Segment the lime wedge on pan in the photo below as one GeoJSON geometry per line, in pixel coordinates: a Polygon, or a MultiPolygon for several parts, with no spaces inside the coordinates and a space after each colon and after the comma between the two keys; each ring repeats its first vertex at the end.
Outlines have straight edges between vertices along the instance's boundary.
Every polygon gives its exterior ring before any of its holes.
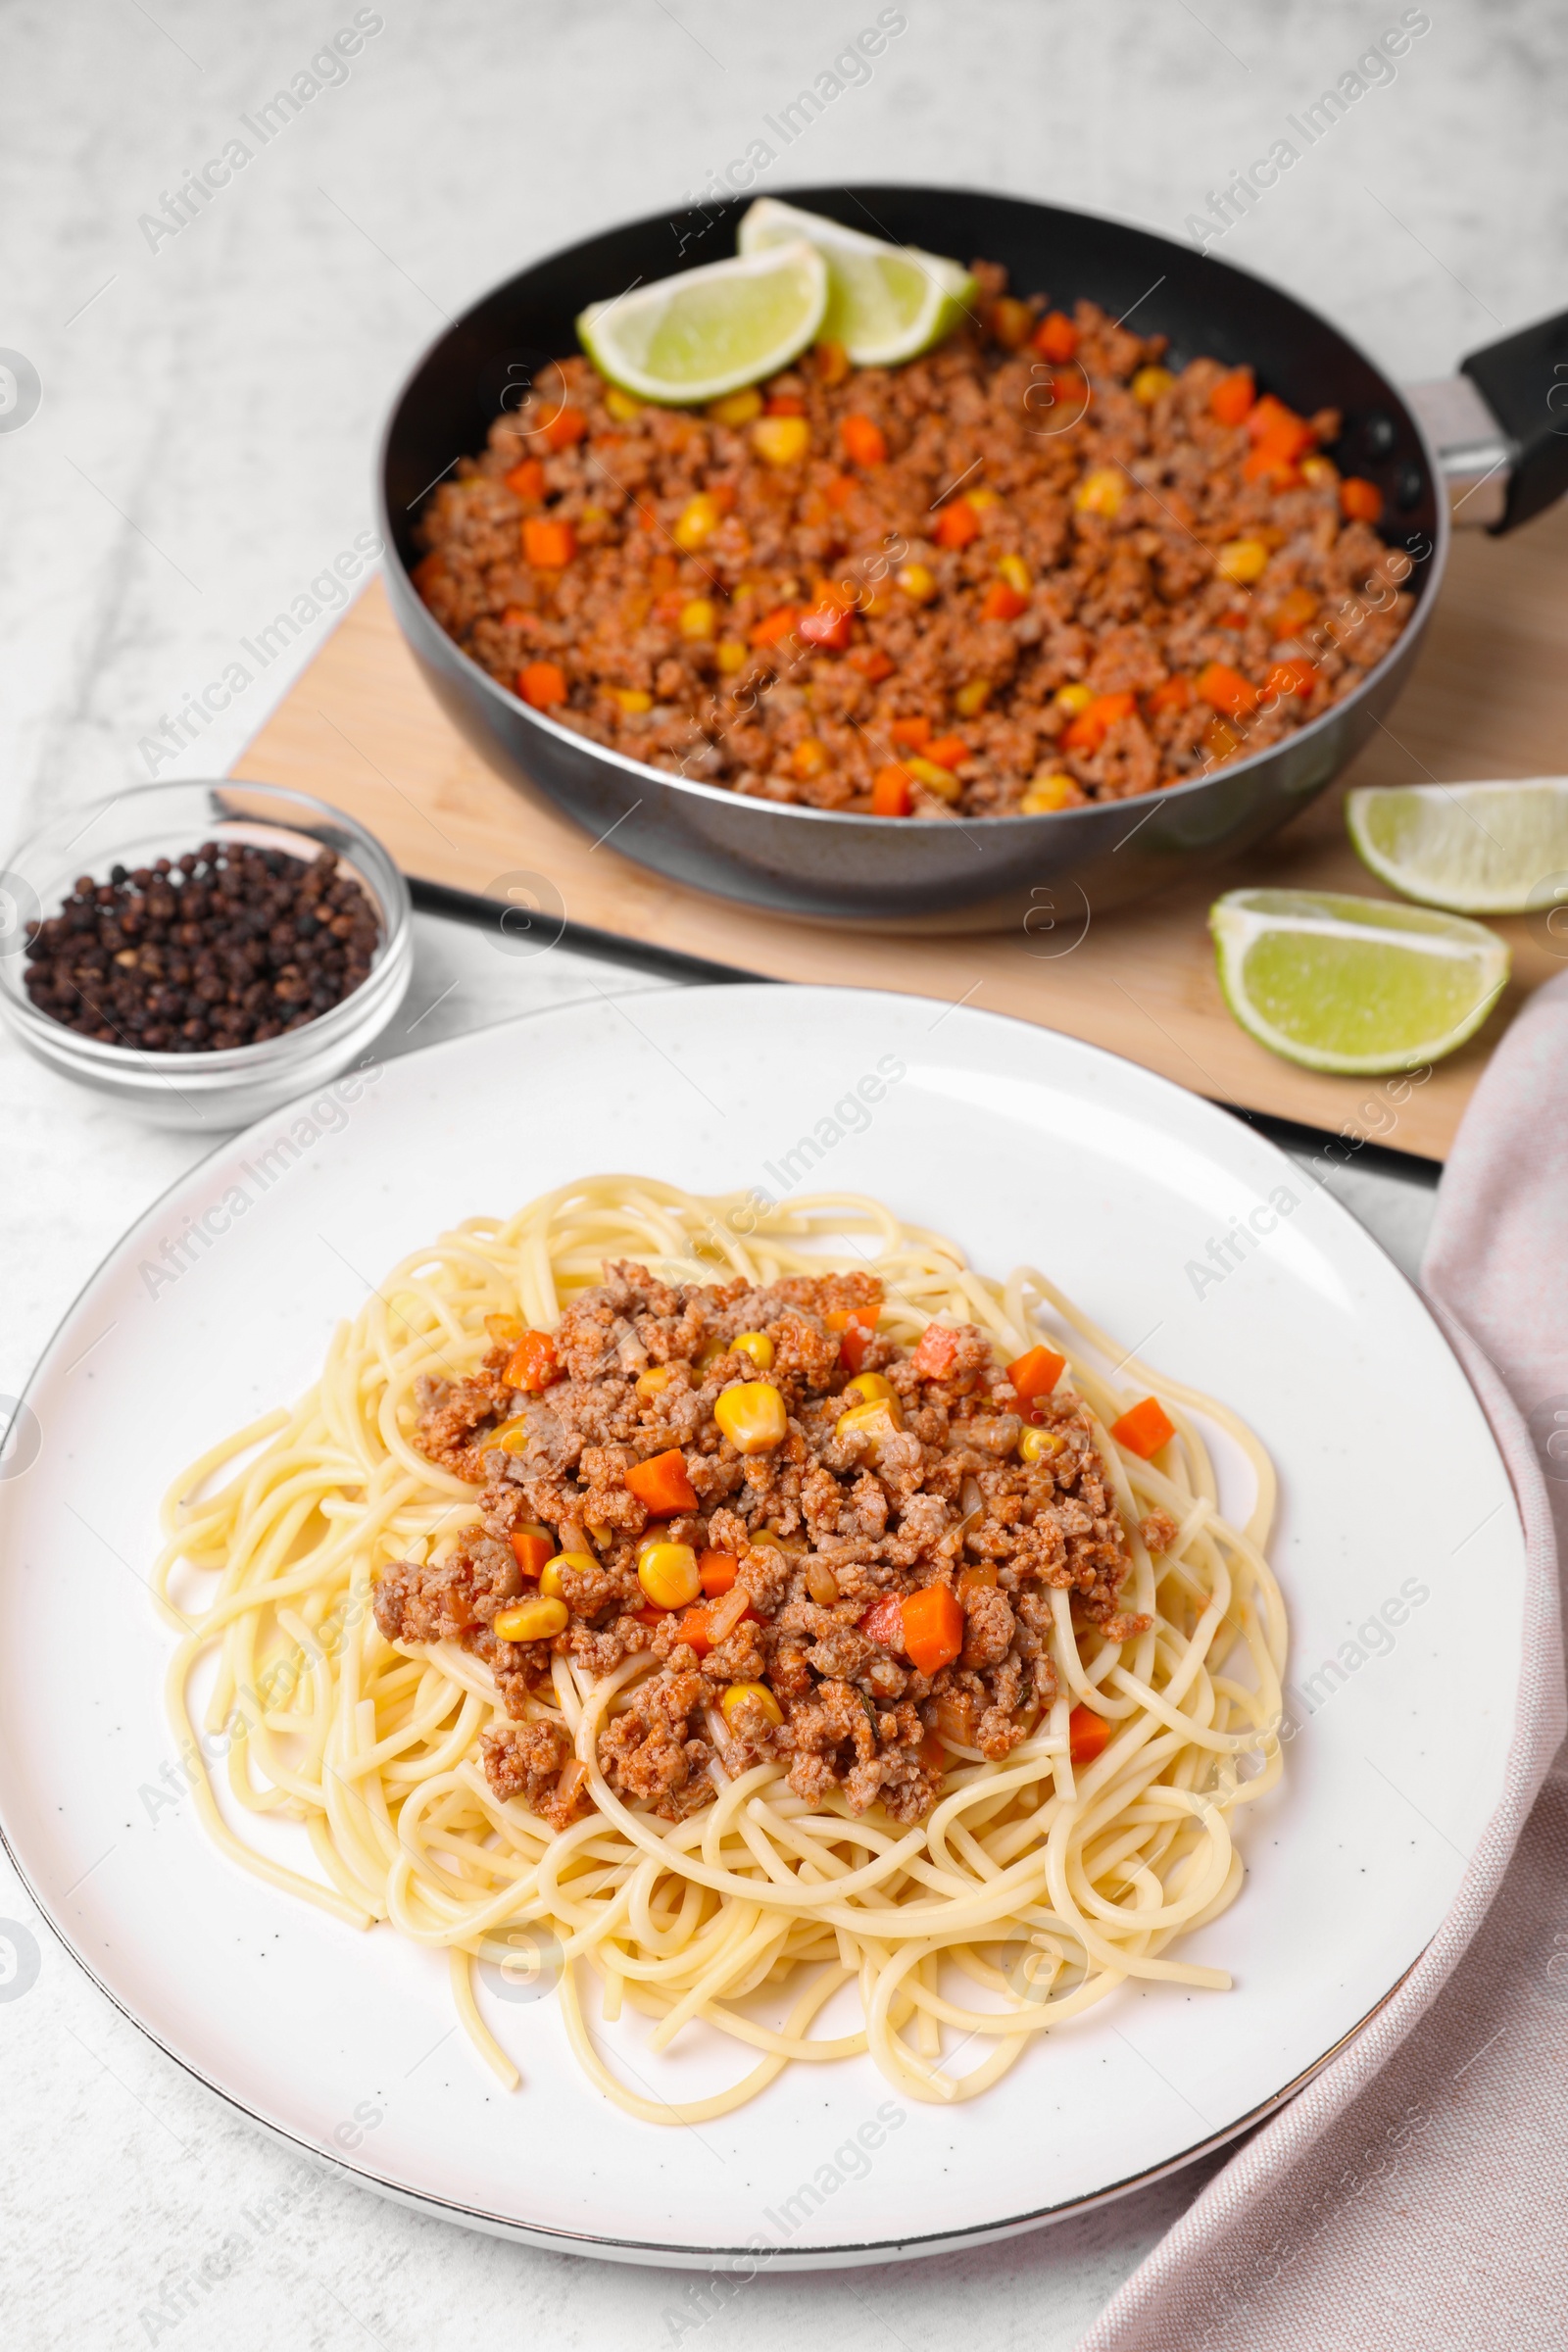
{"type": "Polygon", "coordinates": [[[1568,776],[1356,790],[1347,797],[1347,820],[1352,844],[1370,869],[1393,888],[1425,904],[1467,913],[1513,913],[1551,900],[1550,882],[1568,877],[1568,776]]]}
{"type": "Polygon", "coordinates": [[[604,377],[643,400],[669,405],[702,404],[780,371],[819,334],[829,296],[828,270],[813,245],[798,238],[759,254],[726,260],[634,288],[612,300],[588,306],[575,322],[584,349],[604,377]]]}
{"type": "Polygon", "coordinates": [[[832,289],[821,338],[841,343],[857,366],[891,366],[909,360],[939,342],[956,326],[978,292],[974,278],[956,261],[885,241],[769,198],[760,198],[748,209],[739,225],[738,244],[742,255],[760,253],[790,240],[807,239],[825,257],[832,289]]]}
{"type": "Polygon", "coordinates": [[[1507,980],[1510,958],[1505,945],[1483,926],[1451,915],[1356,896],[1272,889],[1242,889],[1225,894],[1209,910],[1220,983],[1229,1009],[1249,1034],[1272,1051],[1314,1070],[1366,1075],[1416,1067],[1452,1052],[1480,1027],[1507,980]]]}

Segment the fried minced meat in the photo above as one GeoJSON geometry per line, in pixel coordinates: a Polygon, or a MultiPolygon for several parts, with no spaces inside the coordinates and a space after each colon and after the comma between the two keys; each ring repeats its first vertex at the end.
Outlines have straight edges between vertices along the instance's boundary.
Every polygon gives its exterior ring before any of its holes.
{"type": "Polygon", "coordinates": [[[923,1355],[867,1327],[882,1287],[859,1272],[707,1287],[666,1284],[636,1263],[617,1261],[565,1308],[554,1338],[555,1376],[537,1393],[513,1390],[506,1378],[511,1343],[497,1345],[472,1380],[425,1384],[416,1443],[434,1463],[478,1487],[478,1518],[437,1563],[393,1562],[376,1585],[375,1618],[389,1641],[458,1643],[491,1667],[513,1727],[487,1734],[482,1758],[492,1788],[552,1820],[582,1805],[580,1776],[556,1726],[538,1715],[558,1654],[598,1677],[646,1652],[652,1669],[614,1701],[597,1754],[612,1790],[675,1822],[710,1802],[724,1779],[766,1757],[787,1764],[790,1788],[809,1802],[840,1787],[856,1811],[877,1802],[899,1823],[919,1820],[932,1804],[947,1759],[933,1734],[1001,1760],[1057,1695],[1050,1649],[1053,1591],[1069,1593],[1077,1620],[1120,1641],[1146,1628],[1117,1602],[1130,1564],[1126,1538],[1083,1404],[1068,1388],[1029,1405],[1017,1396],[986,1333],[963,1325],[923,1355]],[[652,1608],[638,1581],[638,1547],[651,1516],[625,1479],[639,1463],[678,1450],[696,1506],[658,1522],[667,1541],[731,1558],[746,1613],[712,1632],[713,1599],[686,1612],[652,1608]],[[539,1525],[592,1565],[562,1572],[567,1626],[550,1641],[512,1642],[493,1630],[498,1614],[529,1591],[510,1538],[539,1525]],[[876,1605],[939,1582],[958,1592],[963,1626],[960,1651],[929,1674],[912,1663],[876,1605]],[[713,1409],[724,1391],[761,1379],[780,1393],[788,1433],[770,1452],[743,1454],[719,1428],[713,1409]],[[890,1384],[902,1424],[836,1432],[850,1379],[870,1368],[890,1384]],[[1050,1432],[1056,1449],[1028,1462],[1016,1450],[1026,1419],[1050,1432]],[[765,1373],[731,1342],[764,1333],[774,1351],[765,1373]],[[641,1375],[663,1370],[657,1393],[639,1393],[641,1375]]]}

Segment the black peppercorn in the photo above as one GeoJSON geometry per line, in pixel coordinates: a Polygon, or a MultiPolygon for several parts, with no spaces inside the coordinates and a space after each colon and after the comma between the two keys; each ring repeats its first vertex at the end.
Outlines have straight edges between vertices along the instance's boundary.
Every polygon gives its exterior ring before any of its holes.
{"type": "Polygon", "coordinates": [[[25,984],[35,1010],[100,1042],[178,1054],[217,1051],[265,1040],[317,1019],[365,983],[380,937],[377,915],[364,890],[324,848],[312,862],[248,844],[208,842],[196,851],[129,870],[116,862],[105,884],[80,875],[56,915],[29,925],[25,984]]]}

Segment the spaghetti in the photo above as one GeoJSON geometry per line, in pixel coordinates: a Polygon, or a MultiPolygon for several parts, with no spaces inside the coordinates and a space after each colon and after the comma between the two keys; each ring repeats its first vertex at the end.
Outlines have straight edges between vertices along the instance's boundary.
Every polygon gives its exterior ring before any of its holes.
{"type": "MultiPolygon", "coordinates": [[[[321,1379],[296,1405],[242,1428],[188,1468],[170,1494],[155,1592],[179,1641],[169,1671],[170,1709],[187,1753],[226,1741],[226,1808],[203,1765],[193,1787],[205,1827],[233,1861],[362,1929],[379,1922],[448,1955],[456,2006],[477,2048],[509,2088],[521,2079],[475,2001],[473,1960],[555,1977],[570,2045],[594,2083],[625,2111],[652,2122],[700,2122],[737,2108],[792,2064],[865,2053],[906,2095],[942,2103],[981,2093],[1043,2033],[1089,2009],[1129,1977],[1225,1989],[1223,1972],[1165,1955],[1234,1901],[1243,1874],[1232,1819],[1277,1783],[1285,1611],[1264,1552],[1275,1490],[1268,1455],[1228,1408],[1139,1366],[1030,1267],[1000,1283],[970,1269],[956,1247],[858,1196],[821,1196],[761,1209],[753,1197],[700,1198],[649,1178],[601,1177],[564,1187],[504,1221],[475,1217],[406,1260],[332,1338],[321,1379]],[[618,1259],[658,1283],[814,1298],[811,1278],[847,1271],[876,1293],[879,1352],[910,1393],[926,1328],[978,1331],[1006,1359],[1059,1353],[1067,1368],[1039,1446],[1076,1446],[1106,1491],[1124,1554],[1117,1613],[1092,1621],[1065,1578],[1014,1601],[1032,1680],[1004,1684],[1014,1709],[986,1751],[974,1744],[974,1707],[932,1700],[933,1679],[883,1652],[861,1695],[872,1726],[922,1700],[925,1741],[886,1796],[795,1769],[777,1702],[731,1738],[716,1706],[698,1785],[662,1810],[629,1791],[614,1763],[652,1678],[691,1664],[679,1622],[616,1645],[608,1672],[587,1643],[389,1640],[377,1621],[376,1591],[476,1540],[476,1486],[419,1447],[432,1399],[483,1375],[498,1325],[553,1334],[618,1259]],[[590,2029],[582,1994],[593,1977],[607,2029],[629,2007],[651,2020],[654,2054],[699,2020],[755,2055],[741,2079],[710,2097],[670,2101],[626,2085],[590,2029]],[[498,1794],[492,1757],[520,1728],[569,1759],[570,1801],[498,1794]],[[1197,1413],[1225,1430],[1250,1461],[1256,1495],[1244,1527],[1226,1521],[1197,1413]],[[289,1865],[230,1825],[269,1814],[305,1826],[319,1875],[289,1865]],[[819,2011],[853,1984],[861,2015],[852,2032],[812,2033],[819,2011]],[[200,1661],[215,1677],[197,1721],[189,1686],[200,1661]],[[494,1660],[532,1657],[525,1696],[494,1660]],[[1156,1429],[1135,1399],[1157,1385],[1156,1429]]],[[[947,1586],[985,1506],[977,1497],[944,1539],[947,1586]]],[[[589,1539],[606,1552],[631,1539],[605,1526],[589,1539]]],[[[802,1570],[799,1541],[773,1570],[802,1570]]]]}

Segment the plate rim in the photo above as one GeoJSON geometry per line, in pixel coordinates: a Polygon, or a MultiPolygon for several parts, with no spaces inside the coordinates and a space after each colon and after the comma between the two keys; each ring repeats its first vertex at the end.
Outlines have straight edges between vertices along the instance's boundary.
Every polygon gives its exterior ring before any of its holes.
{"type": "MultiPolygon", "coordinates": [[[[1073,2197],[991,2221],[903,2237],[846,2240],[830,2245],[680,2245],[519,2221],[361,2167],[249,2104],[173,2045],[107,1981],[43,1896],[23,1862],[0,1801],[0,1844],[27,1894],[58,1943],[113,2007],[187,2076],[270,2137],[356,2187],[487,2234],[560,2253],[664,2269],[702,2270],[749,2259],[763,2268],[787,2260],[796,2271],[836,2269],[938,2254],[1004,2240],[1102,2207],[1160,2180],[1238,2139],[1288,2104],[1354,2041],[1399,1993],[1442,1930],[1441,1922],[1373,2004],[1321,2053],[1267,2097],[1152,2166],[1073,2197]]],[[[141,1226],[217,1160],[309,1102],[315,1088],[225,1135],[158,1193],[117,1235],[63,1309],[17,1396],[13,1424],[44,1376],[74,1316],[141,1226]]],[[[967,1004],[962,1010],[1004,1027],[1042,1033],[1075,1059],[1115,1065],[1245,1136],[1288,1170],[1296,1165],[1280,1146],[1232,1108],[1104,1047],[1006,1013],[967,1004]]],[[[1323,1186],[1330,1212],[1371,1248],[1412,1298],[1476,1406],[1504,1476],[1506,1497],[1522,1545],[1529,1539],[1508,1464],[1462,1359],[1423,1292],[1366,1226],[1323,1186]]],[[[759,980],[683,984],[654,994],[733,1000],[739,990],[925,1006],[930,1000],[893,989],[759,980]]],[[[428,1062],[471,1039],[595,1008],[593,997],[517,1012],[382,1059],[380,1065],[428,1062]]],[[[595,990],[595,997],[612,1004],[647,990],[595,990]]],[[[1488,1833],[1490,1814],[1465,1856],[1468,1870],[1488,1833]]],[[[376,1061],[372,1051],[355,1068],[376,1061]]]]}

